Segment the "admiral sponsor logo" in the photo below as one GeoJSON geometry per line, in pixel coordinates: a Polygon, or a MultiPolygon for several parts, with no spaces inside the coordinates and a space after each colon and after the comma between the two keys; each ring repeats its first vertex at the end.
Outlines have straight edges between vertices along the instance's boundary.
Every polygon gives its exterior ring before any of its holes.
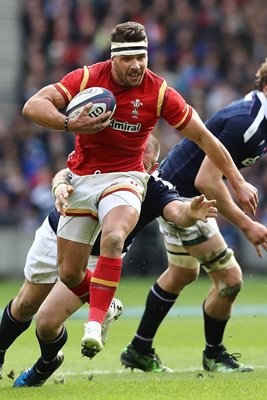
{"type": "Polygon", "coordinates": [[[123,122],[118,121],[114,119],[111,119],[110,123],[110,127],[114,129],[115,130],[129,132],[139,132],[141,128],[141,123],[133,124],[131,124],[125,121],[123,122]]]}

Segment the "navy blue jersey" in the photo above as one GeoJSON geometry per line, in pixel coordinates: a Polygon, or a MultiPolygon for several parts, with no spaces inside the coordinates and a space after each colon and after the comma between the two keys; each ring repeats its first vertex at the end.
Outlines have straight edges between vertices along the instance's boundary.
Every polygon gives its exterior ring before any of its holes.
{"type": "MultiPolygon", "coordinates": [[[[263,93],[258,91],[253,91],[240,100],[234,102],[215,113],[207,120],[205,124],[210,131],[223,143],[230,153],[238,169],[246,167],[252,164],[267,152],[267,101],[263,93]]],[[[163,173],[163,178],[171,182],[177,189],[180,195],[186,197],[192,197],[200,194],[194,186],[195,178],[205,155],[198,145],[185,138],[171,150],[161,166],[163,173]]]]}
{"type": "MultiPolygon", "coordinates": [[[[147,224],[151,222],[156,218],[163,215],[163,211],[165,206],[169,203],[174,200],[180,200],[177,191],[173,188],[171,184],[162,180],[157,174],[161,175],[159,172],[150,176],[147,186],[147,192],[144,200],[142,204],[140,216],[137,224],[134,229],[127,238],[125,242],[123,252],[126,252],[128,247],[131,245],[135,235],[144,228],[147,224]]],[[[59,218],[60,216],[54,208],[49,214],[48,218],[51,227],[56,234],[59,218]]],[[[99,235],[93,247],[91,254],[98,256],[100,251],[100,235],[99,235]]]]}

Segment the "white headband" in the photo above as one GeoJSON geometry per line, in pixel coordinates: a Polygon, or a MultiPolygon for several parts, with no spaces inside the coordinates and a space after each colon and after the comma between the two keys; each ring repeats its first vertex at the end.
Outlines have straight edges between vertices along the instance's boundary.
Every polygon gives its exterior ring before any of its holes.
{"type": "Polygon", "coordinates": [[[135,55],[140,54],[147,53],[148,42],[144,41],[140,41],[138,42],[111,42],[111,59],[113,56],[130,55],[135,55]]]}

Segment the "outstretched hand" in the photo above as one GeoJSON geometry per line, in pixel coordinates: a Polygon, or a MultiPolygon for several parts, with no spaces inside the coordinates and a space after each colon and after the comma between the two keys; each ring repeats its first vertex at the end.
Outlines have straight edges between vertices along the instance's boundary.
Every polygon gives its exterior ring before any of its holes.
{"type": "Polygon", "coordinates": [[[216,202],[216,200],[207,200],[203,194],[202,195],[194,197],[191,203],[189,211],[189,215],[192,220],[207,222],[207,218],[216,218],[218,213],[218,211],[216,207],[215,208],[216,202]]]}
{"type": "Polygon", "coordinates": [[[73,193],[74,189],[72,185],[66,183],[62,183],[58,188],[55,194],[55,206],[60,215],[65,216],[66,216],[66,210],[68,207],[68,197],[73,193]]]}

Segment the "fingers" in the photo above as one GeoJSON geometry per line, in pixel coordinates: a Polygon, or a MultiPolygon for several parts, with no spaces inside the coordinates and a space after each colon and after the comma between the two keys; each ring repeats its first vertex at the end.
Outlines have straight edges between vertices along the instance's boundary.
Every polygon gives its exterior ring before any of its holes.
{"type": "Polygon", "coordinates": [[[259,258],[262,258],[262,253],[260,248],[259,245],[255,245],[255,247],[257,254],[259,258]]]}
{"type": "Polygon", "coordinates": [[[205,204],[208,204],[206,205],[212,208],[214,208],[217,210],[216,206],[215,208],[217,202],[216,200],[207,200],[206,199],[205,204]]]}
{"type": "Polygon", "coordinates": [[[59,195],[57,199],[56,200],[55,204],[56,208],[60,215],[65,216],[66,216],[66,209],[68,208],[68,204],[67,200],[62,196],[64,195],[59,195]]]}
{"type": "Polygon", "coordinates": [[[65,217],[66,215],[65,209],[68,207],[66,207],[61,203],[59,203],[56,199],[55,205],[57,212],[61,215],[65,217]]]}
{"type": "Polygon", "coordinates": [[[198,208],[203,207],[203,205],[205,205],[208,201],[202,193],[200,196],[195,196],[192,200],[191,202],[193,207],[198,208]]]}
{"type": "Polygon", "coordinates": [[[66,209],[67,209],[69,205],[67,200],[70,195],[73,191],[73,187],[70,185],[65,185],[67,186],[63,186],[56,194],[56,197],[55,206],[57,210],[62,216],[66,216],[66,209]]]}
{"type": "Polygon", "coordinates": [[[111,111],[108,111],[96,117],[90,117],[88,114],[93,104],[89,103],[83,107],[82,111],[73,118],[69,119],[69,127],[72,132],[77,132],[85,134],[95,134],[101,131],[106,128],[110,125],[110,121],[111,111]]]}
{"type": "Polygon", "coordinates": [[[94,127],[95,132],[97,132],[104,129],[104,128],[108,127],[110,123],[110,119],[108,118],[103,121],[103,119],[100,120],[100,122],[96,121],[94,127]]]}
{"type": "Polygon", "coordinates": [[[207,222],[207,218],[216,218],[218,214],[217,211],[217,209],[212,207],[210,208],[209,208],[205,214],[205,221],[203,222],[207,222]]]}
{"type": "Polygon", "coordinates": [[[206,204],[210,206],[215,206],[217,202],[215,199],[209,200],[208,201],[204,194],[201,194],[201,195],[194,197],[192,201],[196,203],[202,204],[200,203],[206,204]]]}
{"type": "Polygon", "coordinates": [[[248,211],[253,215],[257,214],[256,213],[256,211],[258,204],[258,194],[256,193],[251,200],[249,205],[249,209],[248,211]]]}
{"type": "Polygon", "coordinates": [[[206,203],[202,203],[201,206],[196,209],[195,210],[193,214],[196,220],[199,220],[205,223],[208,222],[208,218],[216,218],[218,214],[218,211],[216,207],[210,206],[205,202],[206,203]]]}
{"type": "Polygon", "coordinates": [[[202,203],[205,199],[205,197],[202,193],[200,196],[196,196],[196,198],[195,198],[197,203],[202,203]]]}
{"type": "Polygon", "coordinates": [[[249,213],[253,215],[257,214],[256,213],[256,210],[259,203],[258,191],[257,188],[252,185],[248,184],[249,195],[249,199],[246,200],[248,201],[244,201],[243,207],[242,207],[245,213],[249,213]]]}
{"type": "Polygon", "coordinates": [[[259,246],[263,246],[262,247],[265,251],[266,253],[267,251],[267,239],[265,239],[267,238],[263,239],[257,243],[254,243],[254,246],[259,257],[262,258],[263,254],[261,250],[261,247],[259,246]]]}
{"type": "Polygon", "coordinates": [[[209,216],[213,218],[216,218],[218,214],[218,212],[217,208],[213,207],[210,207],[208,211],[209,212],[209,216]]]}
{"type": "Polygon", "coordinates": [[[253,215],[255,215],[257,207],[259,202],[258,191],[256,187],[245,181],[235,190],[235,192],[237,199],[243,210],[246,214],[249,213],[253,215]]]}
{"type": "MultiPolygon", "coordinates": [[[[92,122],[93,119],[95,129],[103,129],[108,126],[109,126],[110,122],[111,111],[107,111],[106,113],[102,113],[102,114],[96,117],[89,117],[92,122]]],[[[81,114],[82,118],[84,116],[88,117],[88,113],[93,105],[92,103],[87,103],[89,104],[85,105],[81,114]]]]}

